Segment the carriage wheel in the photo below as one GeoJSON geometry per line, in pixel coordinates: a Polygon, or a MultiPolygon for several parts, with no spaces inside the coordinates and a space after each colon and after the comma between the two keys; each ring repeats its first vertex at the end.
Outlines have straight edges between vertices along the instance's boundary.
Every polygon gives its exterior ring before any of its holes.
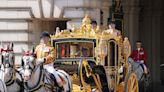
{"type": "Polygon", "coordinates": [[[138,80],[136,74],[133,72],[132,72],[128,74],[125,80],[125,85],[124,92],[139,92],[138,80]]]}

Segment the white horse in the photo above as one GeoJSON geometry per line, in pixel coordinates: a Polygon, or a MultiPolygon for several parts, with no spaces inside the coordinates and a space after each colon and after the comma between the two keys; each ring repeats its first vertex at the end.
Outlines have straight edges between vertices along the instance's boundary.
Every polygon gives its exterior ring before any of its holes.
{"type": "Polygon", "coordinates": [[[128,69],[132,69],[129,71],[134,71],[137,75],[138,80],[140,88],[140,91],[143,92],[147,92],[147,91],[151,84],[151,76],[149,71],[146,75],[144,72],[144,66],[141,64],[137,62],[136,62],[131,58],[129,58],[128,61],[130,64],[130,68],[128,69]]]}
{"type": "Polygon", "coordinates": [[[1,57],[2,61],[1,59],[1,63],[0,67],[1,65],[0,72],[1,70],[0,75],[1,75],[0,78],[3,82],[4,80],[7,90],[7,92],[22,92],[23,88],[21,75],[18,73],[14,66],[15,65],[14,58],[15,60],[13,49],[13,43],[11,44],[6,46],[6,48],[2,48],[1,51],[1,55],[2,53],[1,57]]]}
{"type": "Polygon", "coordinates": [[[0,78],[0,92],[7,92],[6,86],[4,82],[4,80],[3,82],[0,78]]]}
{"type": "Polygon", "coordinates": [[[72,90],[72,85],[71,80],[69,76],[65,71],[61,70],[56,70],[57,73],[61,78],[64,82],[63,86],[61,87],[59,87],[56,81],[54,76],[53,75],[48,73],[43,67],[43,64],[37,64],[35,63],[35,59],[34,50],[25,52],[23,52],[24,54],[22,58],[22,70],[21,70],[23,77],[24,81],[24,85],[25,91],[30,92],[35,92],[33,91],[38,92],[71,92],[72,90]]]}
{"type": "Polygon", "coordinates": [[[128,69],[130,69],[136,73],[137,75],[138,81],[140,81],[144,73],[144,69],[140,63],[136,62],[131,58],[129,58],[128,61],[130,65],[130,68],[128,69]]]}

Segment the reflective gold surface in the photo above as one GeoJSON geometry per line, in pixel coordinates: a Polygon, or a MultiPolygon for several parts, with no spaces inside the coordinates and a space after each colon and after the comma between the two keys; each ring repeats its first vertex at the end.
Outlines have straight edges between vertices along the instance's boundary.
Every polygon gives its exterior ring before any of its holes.
{"type": "MultiPolygon", "coordinates": [[[[71,30],[66,29],[64,30],[59,31],[59,29],[58,28],[55,35],[51,35],[51,40],[65,39],[72,38],[81,38],[96,39],[96,45],[94,55],[97,61],[96,60],[96,64],[99,64],[104,66],[106,73],[107,77],[109,77],[108,82],[109,88],[109,89],[113,89],[116,92],[123,92],[123,91],[125,88],[125,82],[124,77],[126,77],[128,72],[128,66],[127,57],[131,54],[129,54],[131,50],[131,46],[128,39],[126,37],[124,38],[120,35],[113,34],[105,30],[101,30],[99,26],[98,25],[96,29],[92,29],[91,21],[88,15],[86,15],[82,21],[82,25],[78,28],[74,25],[72,26],[71,30]],[[105,58],[106,56],[111,57],[109,53],[106,52],[111,50],[108,45],[109,45],[110,40],[116,41],[114,43],[118,46],[118,50],[113,50],[116,54],[116,52],[118,53],[116,58],[117,58],[114,62],[116,64],[118,62],[119,63],[115,66],[111,67],[105,66],[105,62],[104,64],[105,58]],[[123,73],[121,70],[123,67],[125,72],[124,74],[120,74],[123,73]],[[109,76],[113,76],[112,78],[109,76]],[[109,80],[111,80],[113,81],[109,81],[109,80]]],[[[86,69],[89,69],[87,65],[88,65],[88,62],[84,62],[83,64],[85,69],[85,74],[86,72],[87,77],[92,76],[96,85],[96,87],[91,87],[91,85],[87,84],[82,76],[83,75],[79,76],[76,74],[74,74],[71,76],[73,84],[73,92],[91,92],[91,90],[95,88],[99,90],[99,92],[101,92],[101,88],[102,86],[100,82],[100,78],[95,76],[99,76],[98,75],[91,73],[93,72],[86,69]],[[80,78],[82,83],[78,83],[80,82],[79,80],[80,78]],[[80,87],[80,84],[84,85],[82,86],[84,87],[80,87]]],[[[74,57],[75,59],[76,51],[77,50],[73,45],[71,48],[72,53],[71,54],[72,59],[74,57]]],[[[136,78],[135,78],[131,80],[136,80],[136,78]]],[[[79,73],[83,73],[82,71],[79,73]]],[[[136,91],[134,92],[139,92],[137,91],[136,91]]],[[[91,68],[90,70],[92,70],[91,68]]]]}

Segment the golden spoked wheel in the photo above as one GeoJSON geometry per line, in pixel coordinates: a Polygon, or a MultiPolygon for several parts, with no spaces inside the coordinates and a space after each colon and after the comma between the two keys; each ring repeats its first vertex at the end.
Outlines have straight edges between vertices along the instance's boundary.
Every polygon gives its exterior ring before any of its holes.
{"type": "Polygon", "coordinates": [[[124,90],[125,88],[124,92],[139,92],[139,89],[137,77],[135,73],[133,71],[131,74],[130,72],[127,76],[125,83],[125,87],[124,90]]]}

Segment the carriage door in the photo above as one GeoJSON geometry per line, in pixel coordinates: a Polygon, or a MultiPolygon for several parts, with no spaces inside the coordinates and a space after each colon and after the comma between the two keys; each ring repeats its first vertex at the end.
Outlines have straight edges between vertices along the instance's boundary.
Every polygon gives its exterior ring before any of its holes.
{"type": "Polygon", "coordinates": [[[106,58],[105,65],[108,78],[109,85],[110,87],[108,88],[114,88],[117,82],[117,76],[118,62],[118,46],[117,42],[113,39],[112,39],[108,41],[108,48],[107,46],[108,50],[108,54],[106,58]]]}
{"type": "Polygon", "coordinates": [[[106,65],[114,68],[117,68],[118,64],[118,46],[115,40],[109,40],[108,45],[108,60],[106,61],[108,61],[106,65]]]}

